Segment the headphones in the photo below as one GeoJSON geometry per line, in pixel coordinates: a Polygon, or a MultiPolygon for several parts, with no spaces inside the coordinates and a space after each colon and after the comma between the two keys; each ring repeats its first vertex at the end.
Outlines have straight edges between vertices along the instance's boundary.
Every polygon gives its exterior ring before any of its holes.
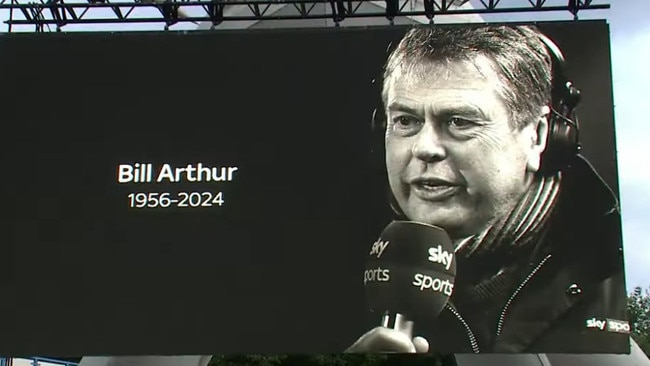
{"type": "MultiPolygon", "coordinates": [[[[539,38],[545,45],[551,60],[552,84],[550,112],[548,118],[548,130],[546,146],[541,158],[540,174],[552,175],[569,167],[578,155],[581,147],[579,139],[579,127],[577,115],[575,110],[580,101],[580,92],[564,74],[565,60],[558,46],[549,37],[539,34],[539,38]]],[[[385,172],[384,149],[384,138],[387,122],[381,94],[383,83],[381,78],[377,78],[372,82],[379,91],[379,100],[372,116],[371,129],[372,142],[371,151],[375,164],[382,164],[376,168],[385,172]]]]}

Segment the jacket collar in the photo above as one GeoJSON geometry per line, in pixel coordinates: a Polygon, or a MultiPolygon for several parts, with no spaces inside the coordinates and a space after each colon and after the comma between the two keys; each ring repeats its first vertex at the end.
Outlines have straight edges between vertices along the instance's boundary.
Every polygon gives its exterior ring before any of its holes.
{"type": "Polygon", "coordinates": [[[532,343],[545,331],[558,322],[560,317],[581,301],[586,301],[593,295],[604,280],[616,273],[622,271],[622,260],[619,206],[616,196],[585,158],[580,156],[570,170],[563,176],[562,189],[558,210],[552,219],[547,236],[541,240],[532,260],[529,274],[544,258],[550,257],[542,268],[524,284],[520,285],[520,291],[513,300],[504,318],[502,331],[495,344],[493,352],[525,352],[532,343]]]}

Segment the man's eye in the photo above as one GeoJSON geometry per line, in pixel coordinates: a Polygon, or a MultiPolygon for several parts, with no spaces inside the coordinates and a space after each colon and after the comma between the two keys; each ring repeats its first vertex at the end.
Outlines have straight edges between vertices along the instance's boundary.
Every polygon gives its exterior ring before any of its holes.
{"type": "Polygon", "coordinates": [[[394,118],[393,119],[393,125],[397,128],[411,128],[415,127],[418,123],[416,119],[409,116],[399,116],[394,118]]]}
{"type": "Polygon", "coordinates": [[[448,123],[451,127],[460,129],[472,127],[476,125],[477,124],[472,121],[461,118],[455,117],[448,120],[448,123]]]}

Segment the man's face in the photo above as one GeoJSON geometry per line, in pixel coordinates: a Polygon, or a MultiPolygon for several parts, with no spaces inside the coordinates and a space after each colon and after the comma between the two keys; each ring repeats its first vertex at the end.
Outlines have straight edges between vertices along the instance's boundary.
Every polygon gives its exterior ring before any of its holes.
{"type": "Polygon", "coordinates": [[[399,70],[388,80],[386,94],[387,131],[386,136],[386,163],[391,189],[400,207],[409,219],[442,227],[455,239],[475,234],[512,209],[531,182],[532,173],[538,169],[540,156],[546,132],[544,121],[533,121],[523,129],[515,126],[510,119],[510,112],[497,92],[500,86],[490,60],[484,57],[477,57],[474,62],[460,61],[427,63],[415,71],[403,72],[399,70]],[[542,131],[543,136],[539,136],[540,123],[544,124],[542,131]]]}

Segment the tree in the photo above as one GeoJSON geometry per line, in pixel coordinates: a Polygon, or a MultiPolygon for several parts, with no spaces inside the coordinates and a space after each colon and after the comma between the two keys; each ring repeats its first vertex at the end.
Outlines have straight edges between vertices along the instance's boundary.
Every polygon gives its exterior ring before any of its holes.
{"type": "Polygon", "coordinates": [[[386,365],[397,366],[445,366],[449,364],[442,355],[397,355],[375,354],[337,354],[333,355],[231,355],[227,356],[219,355],[213,356],[209,366],[382,366],[386,365]]]}
{"type": "Polygon", "coordinates": [[[628,297],[628,304],[629,320],[632,330],[632,336],[642,350],[650,357],[650,287],[643,292],[642,288],[637,286],[628,297]]]}
{"type": "Polygon", "coordinates": [[[249,366],[282,366],[286,360],[287,355],[227,355],[229,356],[221,355],[214,355],[208,366],[249,366]]]}

